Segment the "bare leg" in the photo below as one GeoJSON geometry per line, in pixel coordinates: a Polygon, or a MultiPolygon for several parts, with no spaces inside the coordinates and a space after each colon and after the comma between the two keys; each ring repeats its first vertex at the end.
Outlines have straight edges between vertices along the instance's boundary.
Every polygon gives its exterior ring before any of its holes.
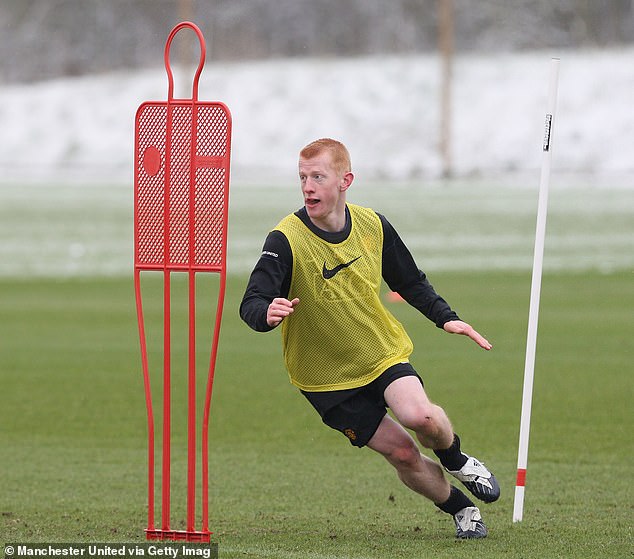
{"type": "MultiPolygon", "coordinates": [[[[408,487],[417,493],[429,499],[443,511],[453,516],[456,527],[456,537],[463,539],[484,538],[487,534],[487,529],[482,520],[479,509],[458,489],[450,485],[444,477],[443,470],[439,464],[421,454],[418,445],[403,426],[386,414],[367,446],[383,455],[395,468],[400,479],[408,487]]],[[[421,443],[432,448],[448,448],[453,438],[453,431],[450,423],[442,408],[430,403],[419,381],[414,377],[404,377],[392,383],[385,392],[385,398],[388,404],[396,406],[399,411],[398,418],[415,430],[421,443]],[[400,380],[406,380],[413,379],[418,386],[405,382],[393,387],[400,380]]]]}
{"type": "Polygon", "coordinates": [[[385,400],[401,425],[414,431],[422,445],[433,450],[452,475],[461,481],[474,496],[487,503],[497,500],[500,494],[499,484],[492,473],[478,460],[461,452],[458,438],[454,439],[454,432],[448,417],[442,408],[430,402],[419,380],[413,376],[398,378],[387,387],[384,394],[385,400]]]}
{"type": "Polygon", "coordinates": [[[399,422],[405,427],[414,431],[418,439],[424,447],[434,450],[449,448],[453,441],[453,429],[450,421],[443,409],[429,400],[418,378],[411,376],[407,376],[398,379],[391,383],[385,391],[385,400],[399,422]]]}
{"type": "Polygon", "coordinates": [[[369,441],[367,446],[381,454],[394,466],[401,481],[409,488],[436,503],[443,503],[450,497],[450,485],[444,477],[441,467],[434,461],[422,455],[416,443],[406,430],[389,416],[385,415],[375,434],[369,441]]]}

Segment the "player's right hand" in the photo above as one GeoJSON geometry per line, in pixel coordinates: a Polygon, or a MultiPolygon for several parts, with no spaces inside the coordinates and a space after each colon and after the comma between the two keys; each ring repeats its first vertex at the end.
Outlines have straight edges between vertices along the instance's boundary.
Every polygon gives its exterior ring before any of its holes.
{"type": "Polygon", "coordinates": [[[280,324],[280,322],[294,311],[294,307],[299,303],[299,299],[297,298],[290,300],[283,298],[275,298],[268,307],[267,312],[267,323],[270,327],[274,327],[280,324]]]}

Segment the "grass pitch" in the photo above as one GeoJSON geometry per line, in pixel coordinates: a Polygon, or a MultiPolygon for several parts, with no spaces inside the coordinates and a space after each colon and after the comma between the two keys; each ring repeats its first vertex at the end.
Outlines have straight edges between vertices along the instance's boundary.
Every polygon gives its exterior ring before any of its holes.
{"type": "MultiPolygon", "coordinates": [[[[439,292],[495,346],[487,354],[465,338],[447,335],[406,305],[392,304],[393,313],[405,324],[416,346],[413,362],[425,380],[429,395],[446,408],[467,451],[486,461],[503,485],[500,502],[481,507],[491,535],[484,541],[456,542],[451,519],[402,486],[389,465],[372,451],[352,448],[344,437],[327,428],[288,381],[282,365],[279,333],[256,334],[239,320],[237,310],[248,272],[258,255],[266,230],[300,202],[297,189],[233,186],[230,205],[229,280],[212,408],[210,440],[210,524],[222,558],[362,559],[485,557],[495,559],[630,557],[633,542],[632,379],[634,189],[552,188],[549,209],[524,522],[513,525],[512,514],[537,192],[532,189],[473,184],[356,186],[350,200],[386,212],[439,292]]],[[[131,272],[132,198],[130,188],[19,185],[0,187],[0,541],[5,542],[142,542],[146,525],[146,416],[131,272]]],[[[174,389],[173,529],[184,527],[184,444],[183,389],[174,389]]],[[[145,283],[149,338],[160,339],[160,287],[151,275],[145,283]]],[[[175,376],[184,364],[184,314],[175,313],[175,376]]],[[[202,339],[209,331],[212,315],[201,311],[198,323],[202,339]]],[[[161,348],[150,344],[151,364],[160,365],[161,348]]],[[[201,287],[201,296],[213,299],[214,281],[201,287]]],[[[183,285],[175,281],[175,295],[182,303],[183,285]]],[[[208,357],[201,342],[200,365],[208,357]]]]}
{"type": "MultiPolygon", "coordinates": [[[[463,440],[464,449],[484,460],[497,474],[504,494],[498,503],[481,507],[491,534],[485,541],[455,542],[452,520],[402,486],[389,465],[371,451],[352,448],[344,437],[327,428],[287,380],[282,366],[279,333],[256,334],[240,321],[236,311],[247,277],[231,276],[228,288],[211,418],[211,526],[222,558],[348,558],[463,557],[514,558],[630,556],[632,547],[632,402],[634,396],[631,375],[634,292],[632,271],[559,273],[544,276],[524,522],[514,525],[511,521],[517,450],[530,275],[524,272],[480,272],[430,273],[430,280],[460,314],[493,342],[494,350],[485,353],[465,338],[446,335],[406,305],[393,304],[392,311],[403,321],[416,345],[413,361],[425,380],[429,395],[446,408],[463,440]]],[[[3,542],[141,542],[146,520],[146,419],[131,278],[35,279],[1,279],[2,405],[0,409],[0,531],[3,542]]],[[[185,449],[176,438],[173,527],[183,521],[184,475],[178,475],[185,449]]],[[[161,304],[148,300],[147,313],[156,317],[161,304]]]]}

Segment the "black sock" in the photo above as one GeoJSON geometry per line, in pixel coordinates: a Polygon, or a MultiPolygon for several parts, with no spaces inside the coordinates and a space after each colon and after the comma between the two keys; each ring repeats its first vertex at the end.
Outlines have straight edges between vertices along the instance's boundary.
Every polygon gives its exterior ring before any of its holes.
{"type": "Polygon", "coordinates": [[[445,468],[452,471],[460,470],[467,461],[468,457],[461,452],[460,447],[460,440],[457,434],[454,434],[454,439],[452,445],[446,449],[437,449],[433,451],[445,468]]]}
{"type": "Polygon", "coordinates": [[[464,508],[475,506],[473,502],[461,491],[452,485],[449,498],[443,503],[436,503],[436,506],[441,510],[449,514],[454,515],[464,508]]]}

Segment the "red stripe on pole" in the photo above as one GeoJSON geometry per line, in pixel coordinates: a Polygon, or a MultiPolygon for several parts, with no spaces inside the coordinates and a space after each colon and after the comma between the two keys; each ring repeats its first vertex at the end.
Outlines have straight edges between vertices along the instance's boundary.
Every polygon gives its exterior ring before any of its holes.
{"type": "Polygon", "coordinates": [[[516,486],[520,487],[524,487],[525,485],[527,469],[518,469],[517,471],[517,475],[516,486]]]}

